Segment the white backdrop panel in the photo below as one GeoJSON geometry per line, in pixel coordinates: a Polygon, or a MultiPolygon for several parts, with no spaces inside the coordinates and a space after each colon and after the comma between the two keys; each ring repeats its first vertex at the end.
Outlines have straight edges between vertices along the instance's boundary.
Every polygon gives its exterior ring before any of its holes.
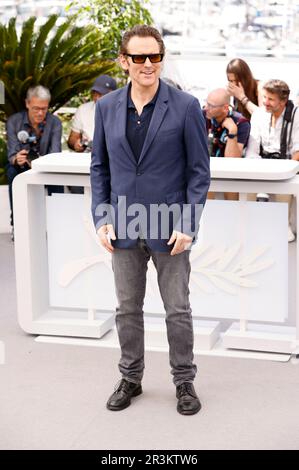
{"type": "MultiPolygon", "coordinates": [[[[208,200],[204,211],[197,245],[191,250],[192,270],[190,284],[192,311],[197,316],[227,318],[245,318],[253,320],[283,322],[287,316],[288,294],[287,238],[288,212],[287,203],[267,203],[241,202],[208,200]]],[[[90,215],[90,202],[85,196],[68,194],[56,194],[47,198],[47,222],[50,305],[54,307],[75,308],[91,308],[114,311],[117,304],[115,295],[110,255],[104,251],[97,241],[90,215]]],[[[154,266],[150,262],[148,274],[148,282],[144,310],[153,313],[163,313],[164,309],[160,298],[154,266]]]]}

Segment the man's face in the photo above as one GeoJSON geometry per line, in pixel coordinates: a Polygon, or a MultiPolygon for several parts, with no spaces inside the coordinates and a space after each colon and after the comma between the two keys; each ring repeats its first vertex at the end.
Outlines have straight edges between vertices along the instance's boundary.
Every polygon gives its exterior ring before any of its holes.
{"type": "MultiPolygon", "coordinates": [[[[155,63],[151,63],[148,56],[143,64],[134,64],[131,57],[122,54],[120,57],[120,62],[123,70],[128,71],[132,84],[144,88],[151,87],[157,83],[162,69],[162,62],[155,63]]],[[[154,37],[144,37],[134,36],[129,41],[127,47],[127,54],[160,54],[160,48],[158,43],[154,37]]]]}
{"type": "Polygon", "coordinates": [[[30,122],[34,125],[37,125],[44,121],[47,113],[49,104],[48,100],[43,100],[36,97],[31,97],[30,101],[26,100],[26,105],[30,122]]]}
{"type": "Polygon", "coordinates": [[[227,103],[223,104],[223,99],[218,98],[213,95],[208,95],[207,101],[206,101],[204,109],[205,109],[207,118],[210,119],[214,118],[215,119],[219,122],[221,122],[225,117],[228,113],[229,108],[227,103]]]}
{"type": "Polygon", "coordinates": [[[102,94],[94,90],[93,89],[91,93],[92,99],[95,102],[102,97],[102,94]]]}
{"type": "Polygon", "coordinates": [[[265,108],[266,112],[273,113],[275,113],[282,112],[286,105],[286,100],[281,100],[278,96],[277,94],[271,93],[265,90],[263,90],[263,105],[265,108]]]}

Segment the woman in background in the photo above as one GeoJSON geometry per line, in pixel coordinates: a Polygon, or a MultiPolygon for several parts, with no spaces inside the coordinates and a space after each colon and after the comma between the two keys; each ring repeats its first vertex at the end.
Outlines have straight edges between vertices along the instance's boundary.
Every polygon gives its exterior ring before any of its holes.
{"type": "Polygon", "coordinates": [[[229,83],[227,88],[230,95],[234,97],[234,109],[242,114],[246,118],[250,119],[253,112],[261,103],[259,95],[259,83],[253,76],[248,64],[244,60],[237,58],[232,60],[228,63],[226,71],[227,77],[229,83]]]}

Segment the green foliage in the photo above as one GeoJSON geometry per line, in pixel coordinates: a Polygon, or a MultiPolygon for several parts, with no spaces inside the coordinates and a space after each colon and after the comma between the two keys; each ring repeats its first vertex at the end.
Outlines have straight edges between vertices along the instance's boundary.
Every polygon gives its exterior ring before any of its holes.
{"type": "Polygon", "coordinates": [[[73,16],[68,17],[61,25],[57,26],[57,15],[51,15],[45,24],[35,29],[36,18],[32,17],[23,23],[22,30],[19,38],[16,29],[16,21],[13,17],[7,26],[0,24],[0,78],[5,84],[5,104],[0,104],[0,120],[4,121],[12,114],[24,108],[24,100],[28,86],[40,84],[49,88],[52,96],[51,107],[52,112],[64,105],[73,97],[89,89],[95,77],[104,73],[113,73],[115,66],[114,62],[103,57],[102,50],[101,36],[98,30],[91,25],[76,27],[77,18],[73,16]]]}
{"type": "Polygon", "coordinates": [[[81,18],[85,18],[95,25],[96,25],[101,37],[101,42],[103,49],[103,55],[108,58],[114,58],[117,56],[122,36],[125,31],[130,29],[137,24],[152,24],[153,20],[149,12],[141,2],[137,0],[74,0],[68,5],[67,9],[76,6],[78,9],[77,15],[81,18]]]}

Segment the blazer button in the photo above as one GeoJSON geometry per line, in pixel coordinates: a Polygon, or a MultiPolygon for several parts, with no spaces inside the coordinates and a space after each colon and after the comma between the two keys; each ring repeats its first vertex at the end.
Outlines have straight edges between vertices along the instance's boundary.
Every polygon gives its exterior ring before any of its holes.
{"type": "Polygon", "coordinates": [[[137,171],[136,174],[137,176],[141,176],[143,172],[141,171],[137,171]]]}

